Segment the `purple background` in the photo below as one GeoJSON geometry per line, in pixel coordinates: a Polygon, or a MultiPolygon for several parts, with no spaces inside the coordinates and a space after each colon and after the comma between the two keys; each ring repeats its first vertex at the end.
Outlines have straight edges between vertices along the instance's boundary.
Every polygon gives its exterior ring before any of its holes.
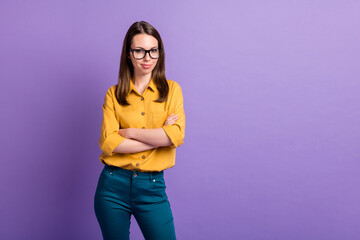
{"type": "MultiPolygon", "coordinates": [[[[0,192],[0,239],[101,239],[101,233],[93,209],[93,197],[102,165],[98,159],[100,152],[98,144],[102,114],[102,105],[106,90],[117,82],[120,55],[123,39],[128,28],[135,21],[146,20],[160,31],[165,45],[167,78],[176,81],[182,86],[187,123],[185,144],[178,148],[175,167],[165,171],[168,196],[172,207],[178,239],[245,239],[249,240],[360,239],[360,147],[360,14],[360,1],[337,0],[305,1],[146,1],[59,1],[10,1],[1,1],[0,10],[1,145],[0,192]]],[[[131,239],[143,239],[137,224],[133,218],[131,229],[131,239]]]]}

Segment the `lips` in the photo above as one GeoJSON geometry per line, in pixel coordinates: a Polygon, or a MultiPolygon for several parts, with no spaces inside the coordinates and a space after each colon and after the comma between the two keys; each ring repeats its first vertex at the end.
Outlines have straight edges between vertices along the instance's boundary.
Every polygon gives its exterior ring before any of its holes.
{"type": "Polygon", "coordinates": [[[141,64],[143,68],[146,68],[147,69],[151,67],[151,64],[147,65],[149,64],[141,64]]]}

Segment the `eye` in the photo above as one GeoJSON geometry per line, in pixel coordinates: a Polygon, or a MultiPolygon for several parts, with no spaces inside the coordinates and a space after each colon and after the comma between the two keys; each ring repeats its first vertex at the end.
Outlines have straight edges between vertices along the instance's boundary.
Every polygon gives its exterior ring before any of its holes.
{"type": "Polygon", "coordinates": [[[137,53],[143,53],[145,51],[142,49],[134,49],[134,52],[137,53]]]}
{"type": "Polygon", "coordinates": [[[157,53],[158,51],[158,49],[154,48],[156,49],[151,49],[152,54],[153,53],[157,53]]]}

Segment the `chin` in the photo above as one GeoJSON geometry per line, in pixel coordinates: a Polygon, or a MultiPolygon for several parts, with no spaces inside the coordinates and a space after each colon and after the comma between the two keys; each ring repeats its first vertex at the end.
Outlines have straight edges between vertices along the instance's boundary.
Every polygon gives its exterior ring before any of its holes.
{"type": "Polygon", "coordinates": [[[151,69],[143,69],[142,72],[143,74],[147,74],[152,73],[152,71],[155,69],[153,68],[151,69]]]}
{"type": "Polygon", "coordinates": [[[142,71],[143,74],[146,75],[152,73],[152,70],[149,69],[149,70],[142,71]]]}

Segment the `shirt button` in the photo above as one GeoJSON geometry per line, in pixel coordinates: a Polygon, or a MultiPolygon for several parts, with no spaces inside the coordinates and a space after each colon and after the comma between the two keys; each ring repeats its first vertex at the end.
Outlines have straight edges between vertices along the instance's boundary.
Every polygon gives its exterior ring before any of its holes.
{"type": "Polygon", "coordinates": [[[142,127],[142,129],[145,129],[145,127],[142,127]]]}
{"type": "Polygon", "coordinates": [[[139,166],[139,163],[136,163],[136,166],[139,166]]]}
{"type": "Polygon", "coordinates": [[[146,112],[142,112],[141,115],[144,115],[145,113],[146,112]]]}
{"type": "Polygon", "coordinates": [[[143,99],[145,98],[141,97],[141,101],[145,100],[143,99]]]}
{"type": "Polygon", "coordinates": [[[135,172],[133,176],[136,177],[137,177],[137,174],[135,172]]]}
{"type": "Polygon", "coordinates": [[[144,159],[147,157],[144,155],[141,157],[144,159]]]}

